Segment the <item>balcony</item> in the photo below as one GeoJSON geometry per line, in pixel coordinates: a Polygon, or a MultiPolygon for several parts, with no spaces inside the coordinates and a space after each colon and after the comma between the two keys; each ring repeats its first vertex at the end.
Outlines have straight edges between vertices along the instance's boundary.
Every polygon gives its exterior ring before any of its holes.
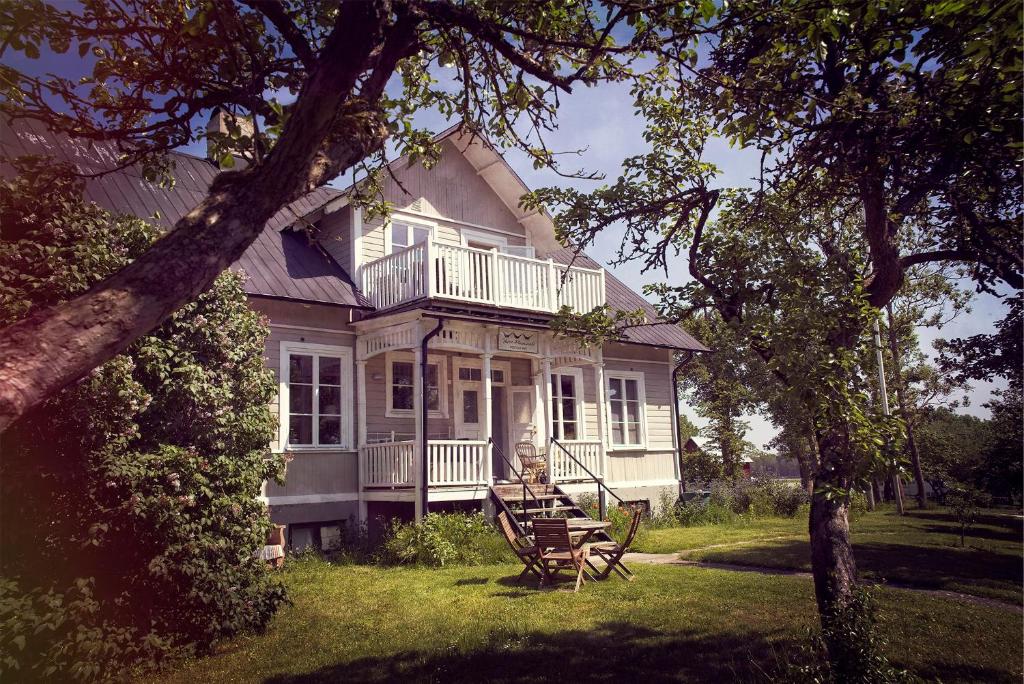
{"type": "Polygon", "coordinates": [[[557,313],[564,305],[576,312],[586,313],[605,302],[604,271],[574,267],[570,268],[552,261],[501,253],[496,250],[487,250],[430,242],[423,242],[364,265],[362,276],[363,293],[377,310],[385,310],[419,299],[444,299],[504,308],[551,313],[557,313]]]}

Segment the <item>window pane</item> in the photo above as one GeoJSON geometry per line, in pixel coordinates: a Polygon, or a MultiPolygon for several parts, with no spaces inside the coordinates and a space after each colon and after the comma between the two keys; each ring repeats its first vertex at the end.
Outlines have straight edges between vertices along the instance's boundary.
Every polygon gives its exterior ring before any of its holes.
{"type": "Polygon", "coordinates": [[[609,398],[621,398],[622,392],[621,384],[621,380],[617,378],[611,378],[609,381],[609,398]]]}
{"type": "Polygon", "coordinates": [[[400,410],[413,410],[413,389],[409,386],[395,386],[393,389],[393,397],[392,408],[400,410]]]}
{"type": "Polygon", "coordinates": [[[625,383],[626,398],[633,401],[638,400],[638,384],[636,380],[626,380],[625,383]]]}
{"type": "Polygon", "coordinates": [[[552,425],[552,436],[556,439],[561,439],[562,437],[559,427],[558,421],[554,421],[552,425]]]}
{"type": "Polygon", "coordinates": [[[504,383],[504,370],[493,369],[492,372],[492,382],[499,383],[504,383]]]}
{"type": "Polygon", "coordinates": [[[409,362],[394,362],[392,366],[392,376],[394,385],[401,385],[411,387],[413,383],[413,364],[409,362]]]}
{"type": "Polygon", "coordinates": [[[619,445],[623,444],[623,425],[620,423],[613,423],[611,427],[612,440],[613,444],[619,445]]]}
{"type": "Polygon", "coordinates": [[[293,413],[312,413],[312,399],[313,389],[311,385],[289,385],[289,411],[293,413]]]}
{"type": "Polygon", "coordinates": [[[639,402],[630,401],[626,402],[627,420],[631,422],[638,423],[640,419],[639,416],[639,402]]]}
{"type": "Polygon", "coordinates": [[[340,444],[340,417],[321,417],[319,420],[319,442],[321,445],[326,444],[340,444]]]}
{"type": "Polygon", "coordinates": [[[312,444],[312,416],[301,416],[291,415],[289,418],[289,424],[288,443],[298,445],[308,445],[312,444]]]}
{"type": "Polygon", "coordinates": [[[319,414],[336,415],[340,414],[340,397],[341,393],[339,387],[335,387],[322,385],[319,391],[319,414]]]}
{"type": "Polygon", "coordinates": [[[466,423],[479,423],[478,391],[472,390],[463,392],[463,421],[466,423]]]}
{"type": "Polygon", "coordinates": [[[575,397],[575,385],[573,376],[567,375],[562,375],[560,378],[562,394],[563,397],[575,397]]]}
{"type": "Polygon", "coordinates": [[[562,420],[576,420],[576,412],[575,410],[576,406],[573,399],[562,399],[562,420]]]}
{"type": "Polygon", "coordinates": [[[397,223],[392,224],[392,245],[396,251],[405,247],[408,246],[408,228],[405,224],[397,223]]]}
{"type": "Polygon", "coordinates": [[[417,244],[425,242],[429,239],[430,229],[425,227],[418,227],[412,226],[413,236],[413,244],[417,244]]]}
{"type": "Polygon", "coordinates": [[[435,364],[428,364],[426,369],[425,378],[426,384],[427,386],[436,388],[438,384],[438,366],[435,364]]]}
{"type": "Polygon", "coordinates": [[[336,357],[321,356],[319,360],[319,379],[321,384],[340,385],[341,379],[341,359],[336,357]]]}
{"type": "Polygon", "coordinates": [[[610,401],[611,413],[611,420],[614,422],[619,423],[624,420],[623,409],[623,402],[619,401],[610,401]]]}
{"type": "Polygon", "coordinates": [[[439,410],[439,392],[437,388],[428,386],[427,391],[427,406],[428,410],[436,411],[439,410]]]}
{"type": "Polygon", "coordinates": [[[313,375],[312,371],[313,365],[313,357],[309,355],[293,355],[289,354],[289,382],[313,383],[313,375]]]}
{"type": "Polygon", "coordinates": [[[577,432],[577,423],[574,421],[563,421],[563,428],[565,439],[569,440],[573,440],[578,439],[577,432]]]}
{"type": "Polygon", "coordinates": [[[458,375],[460,380],[470,380],[470,370],[472,369],[461,367],[463,368],[459,368],[458,375]]]}

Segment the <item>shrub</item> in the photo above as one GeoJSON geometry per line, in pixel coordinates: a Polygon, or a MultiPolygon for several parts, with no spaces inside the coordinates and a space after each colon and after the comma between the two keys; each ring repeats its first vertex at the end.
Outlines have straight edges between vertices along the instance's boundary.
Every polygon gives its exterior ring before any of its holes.
{"type": "Polygon", "coordinates": [[[418,524],[394,522],[379,550],[379,560],[386,564],[413,564],[439,567],[449,565],[476,565],[509,562],[515,559],[507,544],[495,529],[488,524],[481,513],[470,514],[454,513],[429,513],[418,524]]]}
{"type": "MultiPolygon", "coordinates": [[[[278,476],[281,464],[267,448],[277,424],[268,408],[276,387],[263,362],[266,322],[248,307],[240,274],[225,273],[207,290],[121,354],[28,413],[4,434],[4,458],[0,466],[0,498],[4,552],[0,556],[4,633],[0,643],[3,675],[16,668],[19,678],[64,680],[114,678],[126,667],[207,649],[218,640],[245,630],[262,630],[284,598],[284,590],[253,553],[263,544],[269,525],[265,507],[257,499],[263,481],[278,476]],[[17,590],[27,603],[11,603],[17,590]]],[[[156,238],[156,230],[133,217],[115,217],[81,201],[81,186],[52,165],[27,166],[25,177],[0,182],[0,214],[5,218],[0,248],[0,326],[71,297],[127,264],[156,238]]]]}

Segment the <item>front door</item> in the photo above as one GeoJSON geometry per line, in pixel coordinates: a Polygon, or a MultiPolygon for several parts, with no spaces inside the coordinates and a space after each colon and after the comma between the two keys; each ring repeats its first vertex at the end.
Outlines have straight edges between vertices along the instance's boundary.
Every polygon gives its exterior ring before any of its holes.
{"type": "MultiPolygon", "coordinates": [[[[509,453],[515,454],[515,445],[520,442],[528,442],[534,445],[537,431],[537,426],[534,420],[534,399],[535,389],[532,385],[528,387],[512,387],[510,393],[510,415],[509,432],[511,440],[509,453]]],[[[514,459],[517,469],[519,465],[518,459],[514,459]]]]}
{"type": "Polygon", "coordinates": [[[484,433],[483,424],[482,383],[478,381],[457,381],[455,395],[455,439],[482,440],[484,433]]]}

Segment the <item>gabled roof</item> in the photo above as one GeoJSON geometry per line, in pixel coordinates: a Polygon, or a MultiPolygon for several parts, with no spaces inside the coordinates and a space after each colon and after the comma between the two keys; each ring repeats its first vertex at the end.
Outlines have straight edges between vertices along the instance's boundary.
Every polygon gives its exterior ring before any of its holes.
{"type": "MultiPolygon", "coordinates": [[[[624,341],[640,344],[686,350],[706,352],[710,350],[698,341],[680,326],[667,323],[658,323],[641,327],[624,328],[623,333],[624,341]]],[[[609,271],[605,269],[605,292],[607,304],[614,310],[627,311],[643,310],[649,322],[654,323],[659,319],[658,313],[650,302],[627,286],[609,271]]],[[[572,264],[583,268],[598,269],[603,267],[583,252],[577,254],[573,248],[561,248],[543,256],[563,265],[572,264]]]]}
{"type": "MultiPolygon", "coordinates": [[[[319,188],[278,211],[257,239],[233,266],[247,274],[245,290],[249,294],[363,308],[370,306],[342,267],[321,248],[289,228],[302,216],[342,193],[332,188],[319,188]]],[[[131,167],[86,180],[85,198],[112,212],[131,214],[168,229],[205,198],[218,169],[209,161],[179,152],[172,152],[174,185],[170,188],[155,185],[144,179],[139,168],[131,167]]],[[[50,132],[41,123],[24,120],[9,123],[0,116],[0,173],[10,174],[14,171],[4,161],[23,155],[47,156],[75,165],[82,173],[95,173],[116,168],[118,155],[114,143],[85,141],[50,132]]]]}

